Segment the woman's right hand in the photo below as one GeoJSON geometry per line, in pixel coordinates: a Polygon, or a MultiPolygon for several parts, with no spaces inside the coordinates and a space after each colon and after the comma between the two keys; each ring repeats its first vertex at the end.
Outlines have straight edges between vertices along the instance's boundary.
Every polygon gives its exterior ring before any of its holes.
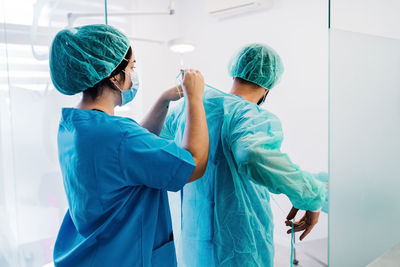
{"type": "Polygon", "coordinates": [[[184,93],[187,97],[189,99],[193,98],[198,99],[198,98],[202,99],[203,94],[204,90],[204,79],[200,71],[192,69],[186,69],[184,70],[183,71],[183,87],[184,93]]]}

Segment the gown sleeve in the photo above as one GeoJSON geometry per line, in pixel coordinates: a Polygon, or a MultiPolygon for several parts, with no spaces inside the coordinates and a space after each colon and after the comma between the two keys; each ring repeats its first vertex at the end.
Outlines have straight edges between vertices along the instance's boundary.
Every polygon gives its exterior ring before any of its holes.
{"type": "Polygon", "coordinates": [[[174,140],[177,132],[177,128],[180,124],[180,118],[185,114],[181,114],[184,112],[182,103],[178,103],[180,104],[174,106],[170,108],[166,117],[165,122],[163,126],[159,136],[165,139],[172,140],[174,140]]]}
{"type": "Polygon", "coordinates": [[[280,151],[283,135],[280,121],[276,116],[268,112],[264,111],[246,110],[237,111],[232,118],[229,127],[228,141],[235,161],[242,176],[247,177],[257,183],[267,187],[270,192],[277,194],[283,193],[289,198],[295,208],[303,210],[316,210],[320,208],[325,200],[326,190],[325,184],[318,180],[316,175],[310,173],[302,170],[297,165],[292,162],[288,156],[280,151]]]}

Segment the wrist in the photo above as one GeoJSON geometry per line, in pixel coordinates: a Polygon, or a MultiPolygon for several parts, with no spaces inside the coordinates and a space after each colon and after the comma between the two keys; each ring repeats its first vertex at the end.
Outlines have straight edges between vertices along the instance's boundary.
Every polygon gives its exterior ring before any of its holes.
{"type": "Polygon", "coordinates": [[[169,99],[167,92],[164,92],[161,96],[159,100],[163,105],[168,106],[171,101],[171,99],[169,99]]]}
{"type": "Polygon", "coordinates": [[[191,102],[203,102],[203,96],[201,95],[187,95],[187,100],[191,102]]]}
{"type": "Polygon", "coordinates": [[[320,208],[319,208],[316,210],[309,210],[312,212],[321,212],[322,208],[321,206],[320,208]]]}

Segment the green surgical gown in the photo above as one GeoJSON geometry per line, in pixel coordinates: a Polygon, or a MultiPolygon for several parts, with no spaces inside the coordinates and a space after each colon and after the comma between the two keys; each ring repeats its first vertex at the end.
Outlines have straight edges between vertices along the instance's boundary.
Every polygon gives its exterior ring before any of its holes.
{"type": "MultiPolygon", "coordinates": [[[[206,113],[210,139],[210,149],[208,166],[202,178],[185,186],[182,191],[182,217],[181,248],[178,257],[183,266],[238,266],[242,267],[261,266],[273,266],[274,247],[273,242],[273,219],[271,210],[269,193],[286,194],[295,208],[306,210],[318,210],[325,199],[326,189],[324,184],[316,179],[316,175],[303,171],[290,160],[288,156],[280,151],[283,135],[280,121],[276,116],[253,103],[247,101],[238,96],[228,94],[208,87],[205,91],[203,99],[206,113]]],[[[184,100],[170,110],[160,136],[174,141],[179,144],[182,140],[185,123],[184,100]]]]}

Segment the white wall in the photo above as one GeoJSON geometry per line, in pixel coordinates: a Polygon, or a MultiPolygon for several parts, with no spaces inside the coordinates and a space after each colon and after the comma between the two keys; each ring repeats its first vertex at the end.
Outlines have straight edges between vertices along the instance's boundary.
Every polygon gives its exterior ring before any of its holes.
{"type": "Polygon", "coordinates": [[[400,39],[400,1],[396,0],[367,0],[369,1],[361,0],[331,0],[331,24],[332,28],[343,30],[368,34],[378,36],[390,38],[400,39]]]}

